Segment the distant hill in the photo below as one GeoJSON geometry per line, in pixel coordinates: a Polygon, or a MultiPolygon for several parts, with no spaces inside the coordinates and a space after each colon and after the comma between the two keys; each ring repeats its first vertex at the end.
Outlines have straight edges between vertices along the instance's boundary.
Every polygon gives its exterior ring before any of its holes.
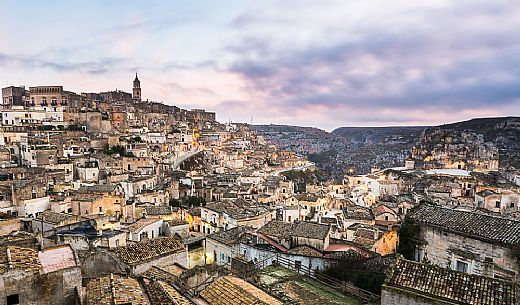
{"type": "Polygon", "coordinates": [[[496,118],[479,118],[455,123],[436,126],[408,126],[386,127],[340,127],[330,133],[317,128],[282,125],[251,125],[250,127],[268,140],[284,149],[289,149],[306,156],[317,164],[319,168],[336,178],[340,178],[344,173],[346,169],[353,169],[355,173],[365,173],[370,171],[370,167],[374,165],[381,167],[403,166],[405,160],[410,154],[411,150],[420,140],[424,134],[435,129],[442,129],[458,131],[471,131],[483,135],[486,142],[491,142],[499,149],[500,167],[520,168],[520,117],[500,117],[496,118]]]}
{"type": "Polygon", "coordinates": [[[437,126],[439,128],[447,130],[464,131],[472,131],[483,135],[486,142],[492,142],[499,150],[500,167],[513,167],[519,170],[520,166],[520,117],[496,117],[494,118],[477,118],[465,121],[437,126]]]}
{"type": "Polygon", "coordinates": [[[492,118],[476,118],[470,120],[430,127],[426,126],[381,127],[343,127],[335,129],[332,133],[342,137],[351,143],[355,143],[362,146],[373,145],[378,145],[386,149],[390,149],[389,144],[393,142],[392,139],[399,139],[402,145],[398,148],[410,148],[420,140],[422,134],[431,132],[436,129],[442,129],[448,131],[456,131],[458,132],[469,131],[484,135],[484,141],[493,143],[499,150],[500,167],[509,167],[520,168],[520,117],[494,117],[492,118]]]}
{"type": "Polygon", "coordinates": [[[340,127],[331,132],[336,135],[340,136],[353,143],[364,144],[376,144],[385,142],[390,139],[399,140],[405,143],[408,142],[415,142],[427,127],[425,126],[401,126],[397,127],[340,127]]]}
{"type": "Polygon", "coordinates": [[[251,129],[256,131],[270,142],[278,146],[283,149],[290,149],[302,155],[306,155],[309,153],[317,153],[331,149],[338,144],[337,136],[320,129],[312,127],[307,127],[284,125],[250,125],[251,129]]]}

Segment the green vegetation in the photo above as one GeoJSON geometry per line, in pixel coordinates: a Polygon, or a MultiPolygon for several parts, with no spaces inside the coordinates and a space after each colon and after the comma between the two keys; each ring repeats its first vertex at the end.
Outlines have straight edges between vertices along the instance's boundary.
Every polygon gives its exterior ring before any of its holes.
{"type": "Polygon", "coordinates": [[[279,173],[284,176],[295,184],[295,192],[300,193],[305,192],[306,186],[308,184],[315,184],[318,182],[324,182],[326,179],[325,175],[320,171],[312,171],[308,170],[304,171],[298,170],[290,170],[279,173]]]}
{"type": "Polygon", "coordinates": [[[416,246],[418,242],[420,231],[420,226],[409,219],[407,217],[402,223],[398,231],[399,241],[397,252],[403,255],[406,259],[410,260],[414,260],[416,246]]]}
{"type": "Polygon", "coordinates": [[[313,279],[300,275],[294,271],[285,268],[280,266],[270,266],[261,270],[258,274],[260,284],[267,286],[269,290],[284,291],[285,295],[282,299],[288,302],[295,301],[301,304],[308,304],[333,305],[346,304],[357,305],[363,303],[358,298],[351,296],[346,296],[340,293],[336,290],[313,279]]]}
{"type": "MultiPolygon", "coordinates": [[[[410,219],[407,216],[402,223],[398,231],[399,241],[397,252],[403,255],[406,259],[411,260],[415,260],[415,249],[419,242],[420,234],[420,225],[414,222],[410,219]]],[[[429,200],[421,200],[418,205],[408,211],[408,216],[418,207],[423,204],[436,204],[429,200]]]]}
{"type": "Polygon", "coordinates": [[[144,142],[140,136],[134,136],[126,138],[126,141],[129,143],[139,143],[144,142]]]}
{"type": "Polygon", "coordinates": [[[84,131],[83,128],[83,126],[79,124],[71,124],[73,125],[69,125],[67,128],[68,131],[84,131]]]}
{"type": "Polygon", "coordinates": [[[109,155],[118,154],[122,156],[125,154],[125,149],[123,146],[119,145],[116,145],[109,148],[107,146],[103,151],[103,153],[109,155]]]}
{"type": "Polygon", "coordinates": [[[355,270],[351,261],[343,261],[336,264],[324,270],[324,274],[332,277],[342,281],[350,282],[357,287],[371,292],[379,295],[386,276],[384,273],[373,272],[361,270],[355,270]]]}
{"type": "Polygon", "coordinates": [[[181,207],[181,202],[179,200],[172,198],[171,200],[170,198],[169,204],[170,206],[175,207],[181,207]]]}
{"type": "Polygon", "coordinates": [[[204,198],[200,197],[193,196],[189,196],[186,202],[189,207],[200,206],[204,206],[206,205],[206,201],[204,198]]]}
{"type": "Polygon", "coordinates": [[[38,130],[45,131],[55,130],[56,129],[55,126],[51,125],[42,125],[38,127],[38,130]]]}
{"type": "Polygon", "coordinates": [[[311,153],[307,154],[307,157],[309,161],[317,163],[330,163],[335,160],[336,157],[338,153],[335,149],[330,150],[319,153],[311,153]]]}

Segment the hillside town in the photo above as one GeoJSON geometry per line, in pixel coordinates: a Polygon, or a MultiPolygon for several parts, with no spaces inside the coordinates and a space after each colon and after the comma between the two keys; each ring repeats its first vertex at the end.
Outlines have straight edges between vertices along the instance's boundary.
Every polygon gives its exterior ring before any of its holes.
{"type": "MultiPolygon", "coordinates": [[[[146,99],[146,88],[137,75],[128,81],[131,92],[117,91],[74,93],[61,86],[2,87],[0,138],[0,304],[99,305],[122,304],[233,304],[518,304],[520,273],[520,170],[502,165],[499,146],[473,130],[455,131],[430,127],[412,141],[398,136],[385,140],[409,145],[392,153],[364,151],[378,156],[368,169],[361,155],[333,168],[342,179],[328,179],[307,156],[346,141],[333,132],[326,137],[331,146],[311,143],[312,151],[300,146],[309,142],[291,132],[291,145],[285,146],[265,135],[261,128],[242,123],[218,123],[216,113],[202,109],[186,109],[146,99]],[[392,159],[397,166],[385,167],[385,159],[392,159]]],[[[365,146],[355,146],[360,154],[365,146]]]]}

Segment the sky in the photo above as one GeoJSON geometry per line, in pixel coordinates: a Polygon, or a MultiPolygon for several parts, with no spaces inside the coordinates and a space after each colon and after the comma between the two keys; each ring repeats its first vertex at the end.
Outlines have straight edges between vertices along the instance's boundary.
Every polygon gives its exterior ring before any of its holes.
{"type": "Polygon", "coordinates": [[[480,117],[520,115],[520,0],[394,1],[301,0],[137,1],[47,1],[2,0],[0,15],[0,86],[64,85],[64,89],[76,92],[98,92],[117,89],[130,92],[135,73],[139,73],[143,98],[186,108],[202,108],[217,112],[217,120],[261,124],[286,124],[318,127],[329,131],[340,126],[434,125],[480,117]]]}

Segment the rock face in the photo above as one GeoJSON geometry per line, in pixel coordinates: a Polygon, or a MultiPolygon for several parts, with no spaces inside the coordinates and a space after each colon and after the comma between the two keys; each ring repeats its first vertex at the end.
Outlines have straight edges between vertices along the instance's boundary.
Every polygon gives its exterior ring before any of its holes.
{"type": "Polygon", "coordinates": [[[496,170],[499,166],[505,168],[520,168],[520,117],[505,117],[503,118],[493,118],[477,119],[429,128],[424,131],[417,144],[412,151],[412,157],[427,168],[442,166],[450,168],[496,170]]]}
{"type": "Polygon", "coordinates": [[[422,167],[427,169],[436,168],[448,168],[474,170],[498,170],[499,156],[497,147],[493,143],[484,141],[484,136],[475,132],[446,129],[436,127],[427,129],[420,138],[417,144],[412,150],[412,158],[415,159],[417,165],[422,165],[422,167]]]}
{"type": "Polygon", "coordinates": [[[442,167],[469,169],[495,170],[499,166],[505,168],[520,168],[520,117],[502,117],[477,119],[433,127],[415,126],[391,127],[340,127],[330,133],[316,128],[278,125],[262,125],[250,126],[260,135],[283,149],[288,149],[307,156],[319,169],[332,178],[341,178],[348,169],[356,173],[368,173],[373,166],[381,168],[403,166],[407,158],[412,155],[416,162],[416,166],[424,165],[429,168],[442,167]],[[468,162],[458,162],[467,158],[468,162]]]}

